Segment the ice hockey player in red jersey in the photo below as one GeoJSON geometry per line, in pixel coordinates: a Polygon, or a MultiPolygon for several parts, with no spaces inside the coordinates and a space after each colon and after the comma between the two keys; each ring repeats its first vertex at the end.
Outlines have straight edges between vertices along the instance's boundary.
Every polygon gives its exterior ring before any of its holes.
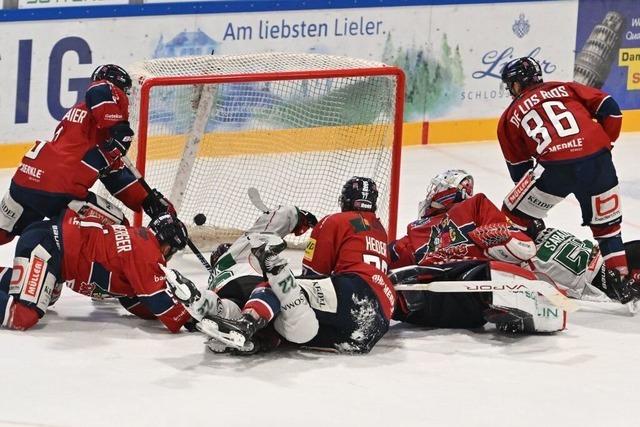
{"type": "Polygon", "coordinates": [[[60,219],[37,222],[28,227],[18,239],[10,283],[8,273],[4,274],[0,283],[0,320],[3,326],[11,329],[26,330],[34,326],[45,314],[48,306],[56,300],[65,281],[72,290],[87,296],[106,295],[118,298],[125,308],[139,317],[159,320],[172,332],[178,332],[182,326],[190,326],[194,321],[182,305],[176,302],[167,291],[164,273],[160,267],[177,251],[185,247],[187,238],[185,226],[171,214],[163,214],[152,220],[148,227],[130,227],[118,224],[106,225],[80,218],[76,212],[67,210],[60,219]]]}
{"type": "MultiPolygon", "coordinates": [[[[232,320],[214,316],[199,323],[201,329],[220,344],[218,351],[210,342],[210,348],[217,352],[231,348],[247,353],[256,352],[256,343],[253,339],[257,332],[272,322],[276,331],[286,340],[306,347],[350,353],[368,353],[388,329],[395,304],[396,295],[386,274],[388,262],[386,230],[376,215],[378,193],[375,182],[369,178],[353,177],[343,185],[340,202],[342,212],[325,216],[313,229],[303,258],[303,277],[294,278],[286,259],[279,254],[287,247],[280,234],[253,233],[248,235],[251,251],[258,261],[267,282],[255,289],[245,307],[240,319],[232,320]]],[[[234,264],[226,260],[229,267],[234,264]]]]}
{"type": "MultiPolygon", "coordinates": [[[[390,278],[396,283],[410,284],[444,280],[491,280],[493,276],[509,274],[524,280],[535,278],[531,273],[517,266],[535,255],[536,249],[534,242],[522,231],[512,226],[504,214],[483,194],[473,194],[474,178],[463,170],[449,170],[434,177],[428,186],[426,196],[419,206],[419,219],[408,225],[407,235],[389,244],[392,273],[390,278]]],[[[564,318],[550,325],[547,319],[536,318],[536,305],[546,304],[540,297],[525,307],[516,298],[500,300],[500,306],[495,303],[490,293],[442,293],[411,291],[399,292],[399,304],[394,319],[430,327],[465,328],[479,327],[490,321],[497,324],[500,330],[527,332],[561,330],[564,326],[564,318]]]]}
{"type": "Polygon", "coordinates": [[[9,190],[0,201],[0,245],[9,242],[29,225],[46,217],[54,218],[73,200],[87,200],[98,205],[106,205],[105,201],[88,191],[99,178],[108,191],[133,210],[144,208],[151,218],[172,208],[171,204],[158,192],[153,195],[148,194],[134,176],[123,164],[120,158],[126,154],[134,134],[128,123],[128,101],[127,94],[131,86],[131,79],[125,70],[116,65],[108,64],[98,67],[92,74],[91,83],[86,92],[85,99],[69,109],[58,125],[51,141],[37,141],[31,150],[26,153],[12,179],[9,190]]]}
{"type": "Polygon", "coordinates": [[[588,225],[599,245],[607,267],[617,270],[624,278],[628,273],[620,226],[622,218],[618,180],[610,151],[620,132],[622,117],[620,108],[613,98],[602,91],[573,82],[543,82],[540,66],[533,58],[526,57],[516,59],[506,64],[502,72],[502,79],[514,99],[502,115],[497,130],[498,137],[511,177],[516,185],[504,200],[503,211],[518,225],[526,227],[535,219],[544,218],[549,210],[572,192],[581,206],[583,225],[588,225]]]}
{"type": "Polygon", "coordinates": [[[419,205],[419,219],[407,225],[407,235],[390,244],[391,269],[412,265],[430,265],[458,260],[496,260],[516,264],[523,262],[535,254],[535,245],[527,235],[510,224],[504,214],[482,193],[473,195],[474,178],[465,171],[453,169],[437,175],[430,181],[425,199],[419,205]]]}

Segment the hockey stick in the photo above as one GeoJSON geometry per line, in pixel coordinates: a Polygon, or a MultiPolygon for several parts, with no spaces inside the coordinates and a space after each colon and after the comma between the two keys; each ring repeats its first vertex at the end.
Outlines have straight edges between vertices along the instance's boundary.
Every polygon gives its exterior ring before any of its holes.
{"type": "Polygon", "coordinates": [[[505,292],[530,291],[540,293],[554,305],[568,312],[576,312],[580,307],[573,301],[564,295],[552,285],[546,282],[539,280],[506,281],[502,280],[497,281],[492,280],[490,281],[437,281],[430,283],[405,285],[399,284],[394,286],[396,291],[420,291],[443,292],[505,292]]]}
{"type": "Polygon", "coordinates": [[[253,187],[249,187],[247,190],[248,197],[252,203],[256,208],[264,213],[270,212],[270,210],[265,204],[261,198],[260,194],[257,188],[253,187]]]}
{"type": "MultiPolygon", "coordinates": [[[[132,173],[140,183],[145,190],[149,194],[155,194],[142,175],[132,163],[130,159],[126,156],[122,156],[121,159],[123,163],[132,173]]],[[[207,270],[210,274],[214,274],[214,270],[209,263],[188,236],[187,238],[187,244],[192,251],[196,256],[200,262],[207,270]]]]}

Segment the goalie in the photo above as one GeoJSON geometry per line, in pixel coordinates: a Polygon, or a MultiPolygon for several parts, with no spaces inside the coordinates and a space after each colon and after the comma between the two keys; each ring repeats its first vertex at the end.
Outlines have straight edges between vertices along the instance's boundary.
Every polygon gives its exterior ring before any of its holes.
{"type": "MultiPolygon", "coordinates": [[[[56,217],[73,201],[88,201],[98,206],[98,210],[111,209],[109,203],[89,191],[99,178],[108,191],[135,212],[143,208],[151,218],[168,211],[175,213],[171,203],[155,190],[150,195],[132,173],[124,165],[121,158],[126,155],[132,141],[133,132],[128,123],[128,94],[132,80],[125,70],[114,64],[98,66],[91,76],[91,83],[86,92],[85,99],[68,110],[56,128],[53,138],[49,141],[37,141],[31,150],[26,153],[12,179],[9,190],[0,201],[0,245],[10,242],[15,236],[20,235],[27,226],[43,219],[56,217]]],[[[120,221],[124,221],[123,213],[119,213],[120,221]]]]}
{"type": "Polygon", "coordinates": [[[344,184],[340,198],[341,212],[324,217],[316,226],[314,217],[307,213],[300,216],[294,206],[282,207],[261,216],[253,227],[230,247],[228,252],[217,260],[215,277],[212,282],[218,294],[214,296],[208,290],[201,294],[192,283],[175,271],[167,276],[176,297],[185,303],[194,317],[200,320],[197,327],[211,337],[209,348],[216,352],[230,351],[245,354],[273,348],[275,341],[272,333],[267,340],[270,323],[279,336],[292,343],[311,348],[349,353],[368,353],[387,331],[395,303],[396,295],[386,274],[387,258],[387,234],[376,215],[378,191],[374,182],[370,178],[353,177],[344,184]],[[304,255],[302,278],[295,278],[281,252],[287,247],[282,238],[291,231],[301,231],[301,224],[304,228],[315,225],[304,255]],[[247,298],[246,292],[240,292],[240,298],[232,298],[231,288],[244,284],[254,288],[247,298]],[[212,305],[220,308],[217,316],[206,315],[212,305]],[[257,261],[252,268],[248,262],[250,252],[257,261]],[[232,305],[233,301],[219,298],[225,294],[241,304],[232,305]]]}
{"type": "MultiPolygon", "coordinates": [[[[523,232],[511,226],[503,213],[483,194],[473,194],[473,177],[463,170],[449,170],[436,176],[430,181],[425,199],[419,204],[419,219],[408,225],[407,235],[390,244],[391,266],[394,270],[390,278],[396,283],[415,283],[440,280],[490,280],[495,277],[524,281],[536,278],[530,272],[517,266],[535,256],[536,250],[534,242],[523,232]]],[[[539,295],[515,293],[441,293],[418,291],[402,291],[399,297],[399,306],[394,319],[431,327],[468,328],[482,327],[487,321],[496,323],[499,330],[514,332],[519,331],[556,331],[564,328],[564,314],[555,319],[541,318],[539,309],[551,305],[539,295]]]]}

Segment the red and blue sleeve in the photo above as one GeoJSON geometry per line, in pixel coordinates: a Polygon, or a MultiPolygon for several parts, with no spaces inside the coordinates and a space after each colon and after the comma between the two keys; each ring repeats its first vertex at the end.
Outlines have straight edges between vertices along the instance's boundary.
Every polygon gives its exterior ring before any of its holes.
{"type": "Polygon", "coordinates": [[[573,82],[568,84],[575,96],[587,109],[590,113],[600,124],[608,135],[612,142],[617,140],[621,131],[622,117],[622,113],[618,104],[613,98],[604,92],[598,89],[577,83],[573,82]]]}
{"type": "Polygon", "coordinates": [[[522,139],[517,128],[512,125],[506,118],[510,110],[509,108],[501,117],[498,125],[497,134],[498,140],[511,177],[514,182],[518,182],[527,171],[533,167],[533,159],[527,149],[526,144],[522,139]]]}
{"type": "Polygon", "coordinates": [[[98,81],[91,85],[88,89],[85,95],[85,102],[89,111],[94,118],[98,129],[105,129],[109,128],[117,123],[128,120],[128,100],[125,94],[120,89],[105,81],[98,81]]]}

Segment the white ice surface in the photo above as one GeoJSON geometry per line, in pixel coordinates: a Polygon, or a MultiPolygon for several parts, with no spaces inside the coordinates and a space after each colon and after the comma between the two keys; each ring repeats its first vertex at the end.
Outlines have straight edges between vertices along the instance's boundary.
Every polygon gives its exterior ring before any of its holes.
{"type": "MultiPolygon", "coordinates": [[[[60,300],[35,329],[27,332],[0,330],[0,425],[55,426],[313,426],[528,426],[551,425],[578,426],[632,426],[640,424],[637,413],[640,357],[640,319],[619,313],[578,312],[570,317],[567,331],[555,335],[514,338],[501,337],[488,330],[482,332],[431,330],[396,324],[368,356],[341,356],[290,350],[252,358],[235,358],[207,353],[198,334],[170,334],[157,322],[138,320],[110,303],[97,304],[66,289],[60,300]]],[[[430,176],[446,168],[465,168],[476,177],[476,192],[484,192],[498,204],[511,185],[496,143],[481,143],[408,148],[403,151],[399,224],[405,224],[415,216],[417,203],[430,176]]],[[[613,153],[621,181],[625,218],[623,233],[625,240],[640,239],[640,168],[638,162],[640,135],[624,135],[613,153]]],[[[590,230],[581,228],[576,200],[567,200],[553,210],[548,223],[588,238],[590,230]]],[[[188,275],[203,280],[205,275],[193,256],[178,256],[173,265],[188,275]]],[[[0,248],[0,265],[10,265],[13,245],[0,248]]],[[[12,171],[0,171],[0,191],[5,192],[12,171]]]]}

